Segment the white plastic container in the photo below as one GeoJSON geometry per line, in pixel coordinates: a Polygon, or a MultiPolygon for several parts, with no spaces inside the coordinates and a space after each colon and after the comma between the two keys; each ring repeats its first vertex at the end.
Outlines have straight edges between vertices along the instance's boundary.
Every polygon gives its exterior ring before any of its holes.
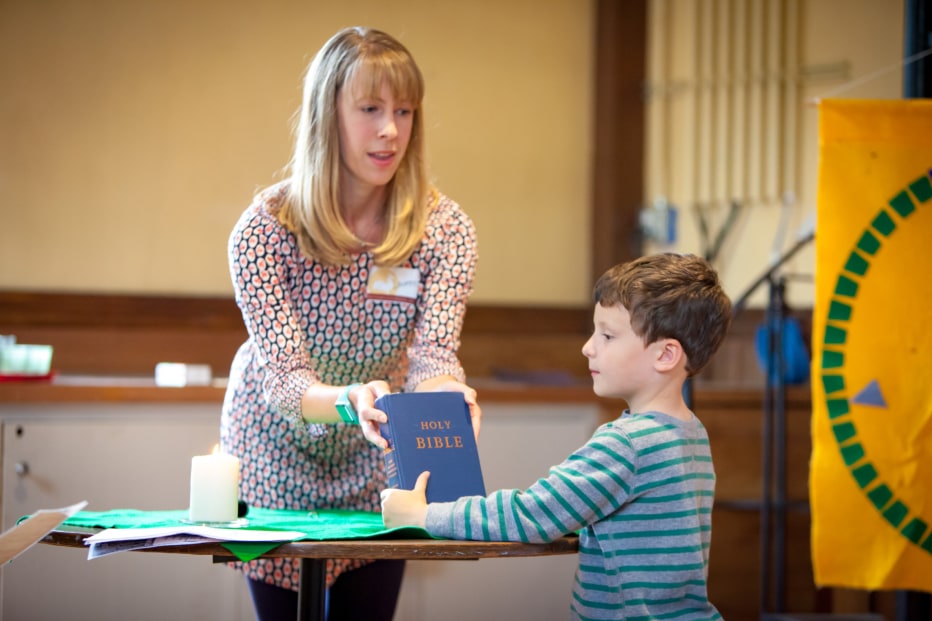
{"type": "Polygon", "coordinates": [[[10,375],[43,376],[50,373],[53,350],[52,345],[24,344],[15,344],[0,345],[0,374],[10,375]]]}

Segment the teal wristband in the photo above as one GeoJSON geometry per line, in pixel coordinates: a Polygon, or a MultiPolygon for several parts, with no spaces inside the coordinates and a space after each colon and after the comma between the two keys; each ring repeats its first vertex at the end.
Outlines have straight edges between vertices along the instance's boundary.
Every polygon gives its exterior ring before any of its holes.
{"type": "Polygon", "coordinates": [[[363,384],[355,383],[345,387],[341,390],[335,403],[335,407],[339,415],[343,422],[353,424],[358,423],[358,415],[352,403],[349,398],[349,393],[354,389],[362,386],[363,384]]]}

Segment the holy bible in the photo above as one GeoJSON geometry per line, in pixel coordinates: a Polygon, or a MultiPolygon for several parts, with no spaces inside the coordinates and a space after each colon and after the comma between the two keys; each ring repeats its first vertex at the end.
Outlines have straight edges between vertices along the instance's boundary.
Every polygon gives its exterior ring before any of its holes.
{"type": "Polygon", "coordinates": [[[388,415],[388,422],[380,425],[381,434],[390,444],[383,454],[389,487],[410,490],[414,487],[417,478],[423,471],[430,471],[426,495],[428,502],[452,501],[464,496],[485,495],[485,488],[468,406],[460,392],[421,392],[417,393],[397,393],[381,396],[374,405],[388,415]]]}

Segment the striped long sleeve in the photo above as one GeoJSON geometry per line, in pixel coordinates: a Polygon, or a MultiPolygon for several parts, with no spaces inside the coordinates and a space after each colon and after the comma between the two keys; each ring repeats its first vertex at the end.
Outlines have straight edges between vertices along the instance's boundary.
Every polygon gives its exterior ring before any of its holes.
{"type": "Polygon", "coordinates": [[[580,537],[579,565],[576,574],[571,615],[575,619],[717,619],[721,616],[707,600],[706,579],[711,537],[711,515],[715,479],[708,437],[697,417],[685,422],[660,413],[632,414],[625,412],[618,420],[601,426],[587,443],[526,490],[499,490],[486,497],[465,497],[454,502],[429,504],[426,527],[432,535],[458,539],[544,542],[578,530],[580,537]]]}

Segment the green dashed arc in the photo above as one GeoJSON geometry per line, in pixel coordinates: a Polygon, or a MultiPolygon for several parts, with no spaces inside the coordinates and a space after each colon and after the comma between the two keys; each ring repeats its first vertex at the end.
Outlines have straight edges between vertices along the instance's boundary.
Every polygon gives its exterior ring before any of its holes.
{"type": "Polygon", "coordinates": [[[931,171],[909,184],[895,195],[877,214],[863,232],[848,257],[837,279],[827,313],[820,366],[820,375],[826,398],[826,408],[835,439],[845,465],[857,484],[884,519],[904,537],[932,556],[932,531],[927,520],[916,513],[890,486],[872,462],[860,438],[851,414],[844,373],[848,328],[857,299],[860,282],[866,277],[871,260],[882,248],[883,240],[890,238],[900,225],[907,225],[918,204],[932,200],[931,171]]]}

